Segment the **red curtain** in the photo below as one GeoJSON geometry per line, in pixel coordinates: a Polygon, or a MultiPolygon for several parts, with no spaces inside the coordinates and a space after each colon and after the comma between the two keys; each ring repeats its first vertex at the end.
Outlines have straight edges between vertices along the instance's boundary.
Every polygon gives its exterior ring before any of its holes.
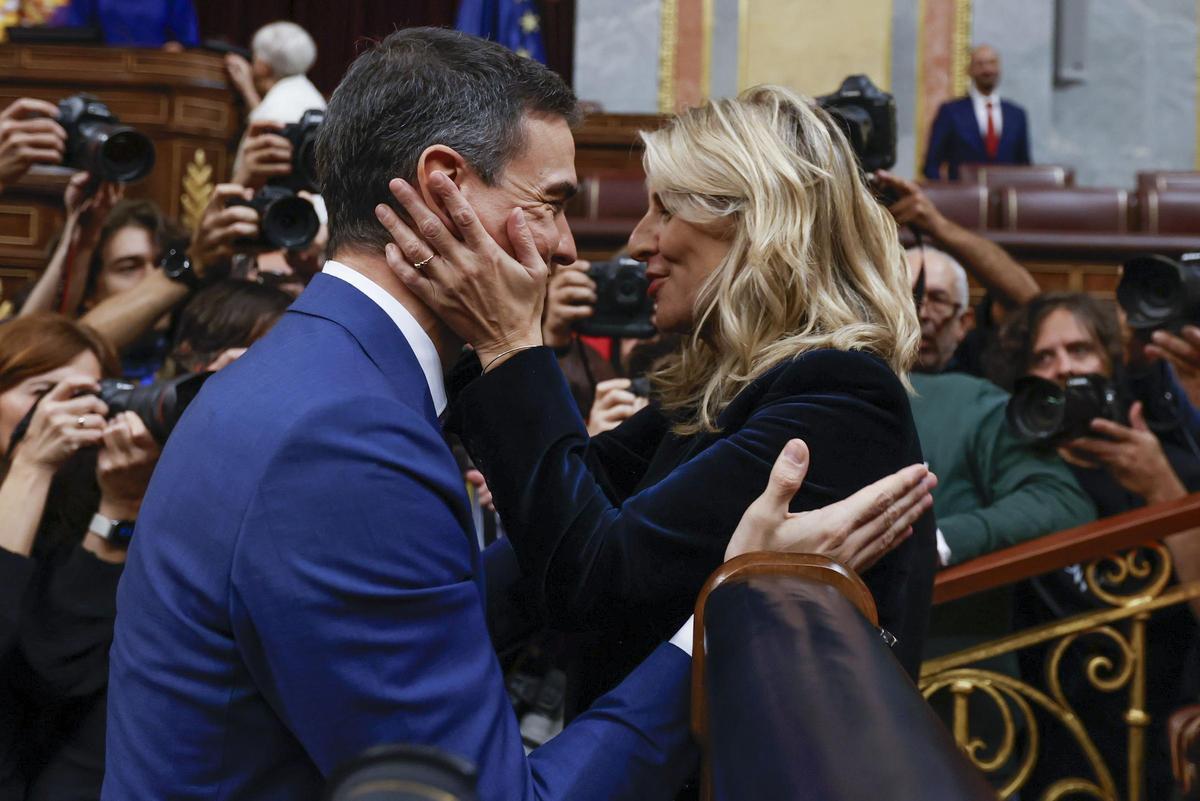
{"type": "MultiPolygon", "coordinates": [[[[333,90],[348,66],[366,42],[382,38],[396,28],[427,25],[453,27],[456,3],[445,0],[345,0],[333,3],[326,0],[202,0],[196,3],[202,38],[221,38],[248,48],[255,31],[264,24],[279,20],[291,20],[304,27],[315,39],[319,56],[309,77],[326,96],[333,90]]],[[[542,28],[549,66],[559,72],[569,84],[572,80],[575,0],[540,0],[542,28]]]]}

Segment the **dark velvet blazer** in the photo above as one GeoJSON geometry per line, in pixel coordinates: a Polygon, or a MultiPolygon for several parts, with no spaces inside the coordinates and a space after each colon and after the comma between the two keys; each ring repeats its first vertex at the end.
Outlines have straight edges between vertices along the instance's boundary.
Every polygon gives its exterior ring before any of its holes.
{"type": "MultiPolygon", "coordinates": [[[[923,459],[906,392],[897,377],[881,359],[865,353],[821,350],[805,353],[767,372],[740,392],[718,418],[719,432],[683,437],[670,434],[670,420],[653,404],[609,433],[590,439],[550,351],[543,348],[523,352],[468,385],[459,396],[450,420],[488,481],[534,609],[550,626],[574,632],[602,632],[586,662],[598,689],[617,679],[685,621],[707,576],[723,561],[725,546],[747,506],[763,491],[774,461],[789,438],[802,437],[810,447],[812,468],[791,506],[793,512],[817,508],[846,497],[871,482],[923,459]]],[[[881,625],[898,637],[894,652],[909,674],[916,677],[926,630],[936,558],[934,517],[928,513],[916,524],[914,535],[864,575],[879,608],[881,625]]],[[[514,606],[490,591],[492,611],[514,606]]],[[[490,548],[493,562],[504,561],[490,548]]]]}

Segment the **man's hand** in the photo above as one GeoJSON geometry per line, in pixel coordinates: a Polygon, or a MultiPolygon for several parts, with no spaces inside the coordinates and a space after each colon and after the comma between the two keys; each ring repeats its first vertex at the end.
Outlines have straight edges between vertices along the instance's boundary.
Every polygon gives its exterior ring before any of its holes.
{"type": "Polygon", "coordinates": [[[1186,325],[1178,336],[1163,330],[1155,331],[1152,336],[1152,344],[1145,345],[1144,352],[1148,359],[1166,359],[1173,367],[1180,384],[1192,405],[1200,409],[1200,328],[1193,325],[1186,325]]]}
{"type": "Polygon", "coordinates": [[[823,554],[861,573],[911,535],[913,525],[932,505],[931,491],[936,485],[936,477],[923,465],[909,466],[866,487],[842,501],[811,511],[790,514],[788,506],[804,481],[809,465],[809,450],[802,440],[794,439],[787,444],[776,461],[763,494],[748,507],[732,537],[725,554],[726,560],[752,551],[787,551],[823,554]]]}
{"type": "Polygon", "coordinates": [[[1086,455],[1108,470],[1121,486],[1152,504],[1183,497],[1186,491],[1167,459],[1160,443],[1145,421],[1142,403],[1138,401],[1130,407],[1130,427],[1100,417],[1091,422],[1092,430],[1108,439],[1086,437],[1077,439],[1067,444],[1068,451],[1086,455]]]}
{"type": "Polygon", "coordinates": [[[612,429],[648,405],[648,400],[629,391],[632,382],[624,377],[599,382],[596,386],[596,395],[587,420],[587,429],[590,437],[612,429]]]}
{"type": "Polygon", "coordinates": [[[18,98],[0,113],[0,191],[20,178],[33,164],[60,164],[65,154],[66,133],[56,120],[58,113],[57,107],[45,101],[31,98],[18,98]]]}
{"type": "Polygon", "coordinates": [[[230,205],[232,201],[249,200],[253,197],[253,191],[237,184],[218,184],[197,226],[189,252],[198,276],[202,278],[228,269],[231,257],[240,250],[239,240],[251,240],[257,238],[259,233],[259,214],[254,209],[243,205],[230,205]]]}
{"type": "Polygon", "coordinates": [[[256,189],[266,184],[269,179],[289,175],[292,171],[293,148],[289,140],[279,134],[285,125],[277,122],[261,120],[251,122],[247,132],[237,170],[232,179],[232,183],[256,189]]]}
{"type": "Polygon", "coordinates": [[[590,317],[594,311],[593,307],[597,299],[595,282],[587,275],[591,262],[580,260],[571,264],[558,267],[550,278],[548,287],[545,314],[542,326],[544,343],[551,347],[560,348],[570,344],[572,327],[576,321],[590,317]]]}
{"type": "Polygon", "coordinates": [[[103,429],[103,446],[98,454],[96,474],[101,491],[101,514],[116,519],[129,519],[136,516],[161,449],[139,416],[126,410],[115,416],[103,429]]]}
{"type": "Polygon", "coordinates": [[[923,192],[917,184],[894,175],[886,171],[881,170],[874,173],[876,185],[898,198],[887,207],[898,225],[910,225],[936,238],[946,219],[923,192]]]}

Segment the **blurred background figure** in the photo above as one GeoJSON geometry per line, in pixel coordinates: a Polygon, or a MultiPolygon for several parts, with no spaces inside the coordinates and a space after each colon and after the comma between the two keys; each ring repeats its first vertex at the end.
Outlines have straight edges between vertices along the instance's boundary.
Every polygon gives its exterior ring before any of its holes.
{"type": "Polygon", "coordinates": [[[310,109],[326,109],[326,100],[306,76],[317,58],[317,47],[311,36],[300,26],[290,21],[278,21],[265,26],[255,33],[251,45],[253,60],[248,62],[243,56],[232,53],[226,55],[226,65],[232,82],[244,101],[251,121],[264,120],[286,123],[298,121],[303,113],[310,109]]]}

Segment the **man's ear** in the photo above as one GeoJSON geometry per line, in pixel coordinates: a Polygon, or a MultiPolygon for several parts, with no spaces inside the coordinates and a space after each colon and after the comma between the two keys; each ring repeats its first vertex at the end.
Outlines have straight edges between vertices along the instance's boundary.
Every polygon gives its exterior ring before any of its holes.
{"type": "Polygon", "coordinates": [[[416,188],[426,205],[439,216],[449,230],[454,231],[455,229],[442,205],[430,189],[429,180],[434,172],[441,172],[461,187],[468,170],[465,159],[452,148],[444,145],[436,144],[426,148],[419,157],[416,172],[416,188]]]}

